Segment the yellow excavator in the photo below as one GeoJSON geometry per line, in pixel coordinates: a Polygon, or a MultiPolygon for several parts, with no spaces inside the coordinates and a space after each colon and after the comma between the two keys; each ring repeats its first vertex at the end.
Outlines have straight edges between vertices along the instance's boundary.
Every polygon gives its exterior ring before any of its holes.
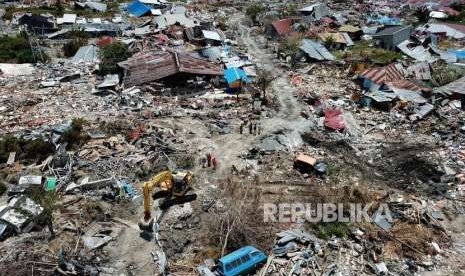
{"type": "Polygon", "coordinates": [[[151,215],[151,203],[150,196],[155,200],[160,198],[164,198],[159,207],[162,211],[176,204],[181,204],[195,200],[198,196],[194,193],[190,193],[192,189],[191,185],[193,181],[193,174],[190,172],[176,172],[172,173],[170,169],[159,173],[143,184],[144,208],[144,218],[140,221],[139,226],[141,230],[152,232],[154,220],[151,215]],[[157,191],[152,195],[153,189],[157,189],[157,191]]]}

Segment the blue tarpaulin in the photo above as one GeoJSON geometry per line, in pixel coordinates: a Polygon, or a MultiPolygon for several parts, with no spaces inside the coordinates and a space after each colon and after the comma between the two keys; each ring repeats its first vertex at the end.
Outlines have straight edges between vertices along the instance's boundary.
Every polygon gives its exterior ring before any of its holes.
{"type": "Polygon", "coordinates": [[[401,23],[400,19],[392,17],[390,17],[383,15],[385,16],[372,17],[368,17],[368,23],[376,23],[384,25],[400,25],[401,23]]]}
{"type": "Polygon", "coordinates": [[[140,17],[150,12],[151,10],[149,7],[138,1],[134,1],[128,5],[127,8],[128,12],[133,15],[137,17],[140,17]]]}
{"type": "Polygon", "coordinates": [[[224,71],[224,76],[228,84],[231,88],[235,88],[240,87],[242,82],[250,82],[250,80],[244,70],[243,70],[239,68],[231,67],[233,68],[229,68],[224,71]]]}
{"type": "Polygon", "coordinates": [[[454,51],[457,58],[457,59],[462,60],[464,60],[465,58],[465,50],[456,50],[454,51]]]}

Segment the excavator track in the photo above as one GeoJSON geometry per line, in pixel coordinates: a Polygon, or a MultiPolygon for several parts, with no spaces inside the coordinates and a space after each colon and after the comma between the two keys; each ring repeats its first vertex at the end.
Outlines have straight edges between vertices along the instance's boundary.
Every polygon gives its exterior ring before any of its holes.
{"type": "Polygon", "coordinates": [[[176,197],[171,199],[167,199],[162,202],[159,207],[162,210],[168,209],[170,207],[174,205],[177,205],[189,202],[196,200],[197,196],[197,194],[190,194],[180,197],[176,197]]]}

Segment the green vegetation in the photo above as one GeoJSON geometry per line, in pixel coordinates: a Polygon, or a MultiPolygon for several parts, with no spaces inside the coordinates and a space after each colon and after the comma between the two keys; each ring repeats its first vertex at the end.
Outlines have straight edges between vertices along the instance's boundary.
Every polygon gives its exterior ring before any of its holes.
{"type": "Polygon", "coordinates": [[[101,12],[97,11],[87,8],[83,8],[73,9],[72,12],[73,13],[77,14],[79,16],[91,18],[97,18],[95,17],[106,18],[111,18],[115,13],[119,12],[119,3],[123,3],[126,1],[116,1],[112,2],[106,2],[107,6],[107,10],[105,12],[101,12]]]}
{"type": "Polygon", "coordinates": [[[13,14],[17,12],[26,12],[38,15],[41,14],[51,14],[54,16],[62,16],[64,11],[63,7],[62,5],[58,3],[57,5],[51,6],[28,7],[22,7],[10,6],[6,7],[4,17],[4,19],[9,20],[13,19],[13,14]]]}
{"type": "Polygon", "coordinates": [[[9,63],[33,63],[35,62],[33,54],[28,40],[26,34],[22,33],[14,37],[5,36],[0,38],[0,62],[9,63]]]}
{"type": "Polygon", "coordinates": [[[291,15],[296,15],[297,13],[298,8],[297,4],[288,4],[286,8],[287,10],[288,15],[293,16],[291,15]]]}
{"type": "Polygon", "coordinates": [[[424,7],[420,7],[422,8],[417,8],[414,12],[414,14],[417,18],[420,23],[427,23],[430,17],[429,16],[430,12],[428,8],[424,7]]]}
{"type": "Polygon", "coordinates": [[[456,2],[458,3],[452,3],[450,7],[455,10],[459,12],[460,12],[460,14],[456,16],[453,16],[449,17],[450,20],[455,22],[458,23],[465,24],[465,3],[460,3],[456,2]]]}
{"type": "Polygon", "coordinates": [[[334,223],[320,223],[314,226],[314,230],[316,231],[316,235],[320,238],[325,240],[329,240],[330,238],[334,236],[339,238],[343,238],[347,237],[349,231],[349,227],[348,224],[344,223],[336,222],[332,222],[334,223]]]}
{"type": "Polygon", "coordinates": [[[339,59],[347,59],[356,61],[369,63],[381,65],[386,65],[391,63],[401,58],[402,56],[400,53],[380,48],[371,47],[369,42],[357,42],[351,49],[347,49],[343,51],[337,51],[333,54],[339,59]]]}
{"type": "Polygon", "coordinates": [[[16,160],[34,160],[39,162],[43,160],[47,157],[54,152],[54,147],[48,142],[44,141],[41,139],[30,140],[26,140],[21,138],[17,138],[11,135],[6,135],[0,138],[0,163],[5,163],[8,159],[10,152],[16,152],[16,160]]]}
{"type": "Polygon", "coordinates": [[[434,66],[432,72],[432,78],[429,84],[434,87],[439,87],[445,85],[458,79],[464,75],[464,70],[450,68],[445,62],[437,62],[434,66]]]}
{"type": "Polygon", "coordinates": [[[296,36],[291,36],[287,38],[281,42],[278,48],[278,54],[283,54],[288,57],[290,57],[290,61],[291,65],[293,68],[297,65],[298,59],[300,52],[300,47],[302,39],[302,37],[298,35],[294,35],[296,36]]]}
{"type": "Polygon", "coordinates": [[[60,196],[54,191],[38,191],[34,190],[30,192],[29,196],[32,200],[38,204],[43,207],[42,213],[34,218],[34,222],[39,225],[46,226],[48,227],[52,240],[55,236],[53,225],[53,212],[57,207],[57,202],[60,196]]]}
{"type": "Polygon", "coordinates": [[[323,43],[324,42],[325,47],[329,49],[335,42],[335,37],[334,39],[333,35],[329,35],[324,39],[323,43]]]}
{"type": "Polygon", "coordinates": [[[84,31],[80,30],[74,30],[70,32],[70,36],[72,40],[63,46],[63,50],[65,57],[71,57],[75,55],[79,48],[88,44],[88,38],[89,36],[84,31]]]}
{"type": "Polygon", "coordinates": [[[116,42],[102,48],[101,51],[101,59],[99,75],[103,75],[117,73],[119,70],[117,63],[123,61],[127,59],[131,56],[126,45],[120,42],[116,42]]]}
{"type": "Polygon", "coordinates": [[[252,4],[246,8],[246,15],[255,23],[256,23],[256,19],[257,15],[264,11],[265,11],[265,7],[259,4],[252,4]]]}
{"type": "Polygon", "coordinates": [[[70,148],[77,147],[84,145],[90,138],[87,133],[83,133],[83,127],[85,123],[86,123],[84,119],[80,118],[74,118],[71,123],[71,127],[68,131],[64,132],[61,138],[61,142],[66,142],[70,148]]]}

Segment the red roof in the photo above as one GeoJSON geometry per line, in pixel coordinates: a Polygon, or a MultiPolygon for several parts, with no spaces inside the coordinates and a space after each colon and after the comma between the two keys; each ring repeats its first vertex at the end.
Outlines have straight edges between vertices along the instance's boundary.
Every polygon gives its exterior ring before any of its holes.
{"type": "Polygon", "coordinates": [[[100,48],[101,47],[107,46],[113,43],[113,37],[107,36],[103,36],[98,40],[97,44],[100,48]]]}
{"type": "Polygon", "coordinates": [[[400,80],[404,79],[402,75],[393,64],[383,67],[377,67],[365,70],[365,71],[360,74],[360,77],[368,79],[379,85],[389,82],[400,80]]]}
{"type": "Polygon", "coordinates": [[[283,20],[279,20],[272,23],[272,25],[280,36],[282,36],[290,33],[292,29],[292,20],[290,19],[281,19],[283,20]]]}
{"type": "Polygon", "coordinates": [[[409,90],[414,91],[423,91],[428,92],[426,91],[431,91],[431,88],[425,87],[417,84],[409,80],[401,79],[400,80],[396,80],[391,82],[387,82],[386,84],[391,87],[395,87],[397,88],[409,90]]]}

